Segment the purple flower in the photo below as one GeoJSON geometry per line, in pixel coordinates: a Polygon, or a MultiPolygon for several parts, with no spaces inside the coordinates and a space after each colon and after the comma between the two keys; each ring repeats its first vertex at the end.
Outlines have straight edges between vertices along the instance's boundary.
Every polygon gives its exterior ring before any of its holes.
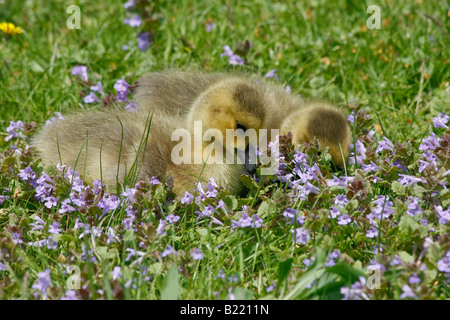
{"type": "Polygon", "coordinates": [[[84,261],[91,262],[95,263],[96,262],[96,258],[94,254],[93,255],[94,251],[95,250],[91,249],[87,251],[86,252],[86,247],[83,243],[82,248],[82,253],[80,257],[81,260],[84,261]]]}
{"type": "Polygon", "coordinates": [[[213,22],[209,22],[211,23],[207,23],[206,26],[206,30],[207,32],[211,32],[212,30],[216,28],[216,24],[213,22]]]}
{"type": "Polygon", "coordinates": [[[53,196],[48,196],[50,197],[46,197],[45,200],[46,201],[44,205],[45,205],[45,207],[49,208],[49,209],[57,205],[57,199],[53,196]]]}
{"type": "Polygon", "coordinates": [[[134,203],[136,202],[135,197],[135,193],[136,195],[137,189],[135,188],[126,188],[126,191],[120,195],[124,196],[128,197],[127,198],[130,203],[134,203]]]}
{"type": "Polygon", "coordinates": [[[341,299],[344,300],[369,300],[369,298],[365,292],[364,291],[366,287],[366,280],[365,278],[361,276],[358,281],[351,285],[351,287],[341,287],[339,292],[345,296],[341,299]]]}
{"type": "Polygon", "coordinates": [[[264,77],[267,78],[272,78],[272,77],[276,79],[277,80],[279,80],[279,77],[276,75],[275,71],[276,73],[277,69],[272,69],[274,70],[271,70],[267,73],[266,73],[264,77]]]}
{"type": "Polygon", "coordinates": [[[15,244],[22,244],[23,242],[21,238],[20,240],[20,234],[18,233],[12,233],[12,239],[15,244]]]}
{"type": "Polygon", "coordinates": [[[422,210],[420,206],[419,205],[419,200],[421,200],[417,197],[410,197],[408,202],[407,209],[407,214],[411,216],[415,216],[422,213],[422,210]]]}
{"type": "Polygon", "coordinates": [[[117,99],[119,102],[123,102],[127,101],[127,95],[131,93],[128,89],[130,85],[124,80],[126,79],[120,79],[118,80],[117,80],[114,86],[114,88],[117,92],[117,99]]]}
{"type": "Polygon", "coordinates": [[[440,146],[439,140],[438,140],[433,132],[431,132],[430,136],[423,139],[419,147],[419,150],[424,151],[433,151],[438,147],[440,146]]]}
{"type": "Polygon", "coordinates": [[[204,255],[202,254],[200,249],[198,248],[196,248],[191,254],[192,258],[195,260],[200,260],[204,259],[204,255]]]}
{"type": "Polygon", "coordinates": [[[449,120],[450,116],[447,115],[443,113],[439,113],[441,114],[437,117],[433,117],[432,123],[435,128],[442,128],[446,129],[449,127],[446,125],[449,120]]]}
{"type": "Polygon", "coordinates": [[[340,215],[341,213],[339,209],[338,208],[338,207],[333,206],[330,211],[331,215],[332,218],[334,219],[340,215]]]}
{"type": "Polygon", "coordinates": [[[205,194],[207,199],[208,198],[215,198],[217,194],[218,191],[215,189],[218,188],[218,187],[216,183],[214,178],[212,176],[207,184],[208,191],[205,194]]]}
{"type": "Polygon", "coordinates": [[[232,220],[232,224],[231,229],[238,228],[246,228],[244,227],[258,228],[262,226],[263,220],[256,214],[255,214],[251,217],[249,216],[244,212],[242,216],[238,221],[232,220]]]}
{"type": "Polygon", "coordinates": [[[243,59],[238,55],[234,53],[228,45],[226,45],[223,47],[224,51],[220,56],[220,57],[227,56],[229,57],[229,64],[234,65],[243,65],[244,63],[243,59]]]}
{"type": "Polygon", "coordinates": [[[8,136],[3,140],[8,141],[12,138],[18,138],[16,137],[22,138],[25,136],[20,132],[24,130],[24,123],[20,120],[16,122],[12,121],[10,121],[10,125],[6,128],[6,131],[9,133],[8,136]]]}
{"type": "Polygon", "coordinates": [[[372,226],[366,233],[366,237],[369,238],[376,238],[378,235],[378,229],[374,226],[372,226]]]}
{"type": "Polygon", "coordinates": [[[105,195],[99,202],[97,205],[100,209],[103,209],[103,214],[105,214],[110,211],[118,208],[120,204],[120,200],[117,199],[115,195],[105,195]]]}
{"type": "Polygon", "coordinates": [[[352,221],[348,214],[344,214],[338,217],[338,224],[341,225],[346,225],[352,222],[352,221]]]}
{"type": "Polygon", "coordinates": [[[444,257],[440,260],[438,261],[437,266],[438,270],[442,272],[449,273],[450,273],[450,250],[448,250],[444,257]]]}
{"type": "Polygon", "coordinates": [[[291,232],[294,236],[293,241],[295,242],[293,243],[298,243],[305,244],[310,240],[310,236],[308,230],[304,229],[301,227],[291,230],[291,232]]]}
{"type": "Polygon", "coordinates": [[[46,299],[47,297],[47,288],[53,286],[50,276],[50,269],[47,269],[43,272],[38,273],[38,278],[37,283],[33,284],[32,288],[39,290],[43,298],[46,299]]]}
{"type": "Polygon", "coordinates": [[[148,32],[140,32],[137,39],[138,43],[138,48],[143,51],[145,51],[149,45],[150,43],[150,33],[148,32]]]}
{"type": "Polygon", "coordinates": [[[55,118],[55,116],[46,121],[45,126],[46,126],[50,125],[58,120],[63,120],[65,119],[60,112],[55,112],[56,116],[55,118]]]}
{"type": "Polygon", "coordinates": [[[130,18],[128,18],[123,21],[124,23],[132,27],[137,27],[141,25],[142,23],[142,21],[139,15],[134,15],[130,18]]]}
{"type": "Polygon", "coordinates": [[[422,181],[421,179],[414,176],[409,175],[399,174],[400,178],[397,181],[401,183],[404,186],[410,185],[412,186],[417,183],[422,181]]]}
{"type": "Polygon", "coordinates": [[[154,177],[151,177],[149,181],[150,185],[156,185],[160,183],[160,182],[157,178],[153,176],[154,177]]]}
{"type": "Polygon", "coordinates": [[[402,288],[403,293],[400,295],[400,299],[411,298],[416,298],[416,296],[412,290],[409,286],[405,284],[402,288]]]}
{"type": "Polygon", "coordinates": [[[194,199],[194,196],[187,191],[185,191],[185,193],[184,197],[180,199],[181,204],[185,204],[188,205],[192,203],[194,199]]]}
{"type": "Polygon", "coordinates": [[[104,92],[102,88],[102,83],[99,81],[95,86],[91,86],[90,89],[91,90],[97,92],[99,92],[103,97],[104,93],[104,92]]]}
{"type": "Polygon", "coordinates": [[[355,111],[350,112],[352,113],[347,117],[347,120],[353,124],[356,118],[355,111]]]}
{"type": "Polygon", "coordinates": [[[36,220],[36,222],[34,223],[30,223],[31,226],[33,226],[33,231],[43,230],[45,223],[39,216],[36,216],[31,219],[36,220]]]}
{"type": "Polygon", "coordinates": [[[137,4],[134,1],[136,0],[130,0],[127,2],[123,4],[125,5],[123,5],[125,9],[128,9],[135,6],[137,4]]]}
{"type": "Polygon", "coordinates": [[[409,279],[409,283],[412,284],[416,284],[421,282],[421,280],[415,272],[409,279]]]}
{"type": "Polygon", "coordinates": [[[24,169],[20,169],[18,176],[24,181],[36,179],[36,173],[31,169],[32,168],[28,166],[24,169]]]}
{"type": "Polygon", "coordinates": [[[165,231],[165,228],[168,224],[169,223],[165,220],[160,219],[159,224],[156,231],[157,231],[157,235],[159,236],[163,236],[167,234],[165,231]]]}
{"type": "Polygon", "coordinates": [[[168,222],[173,224],[177,222],[179,222],[177,221],[181,218],[180,217],[173,214],[171,214],[167,216],[166,219],[168,222]]]}
{"type": "Polygon", "coordinates": [[[79,76],[83,82],[88,82],[88,71],[86,66],[82,65],[78,65],[72,68],[72,75],[79,75],[79,76]]]}
{"type": "Polygon", "coordinates": [[[286,85],[284,89],[286,91],[284,92],[290,93],[291,91],[291,87],[288,85],[286,85]]]}
{"type": "Polygon", "coordinates": [[[60,226],[59,222],[54,222],[49,228],[49,232],[53,234],[57,234],[61,233],[61,229],[58,227],[60,226]]]}
{"type": "Polygon", "coordinates": [[[76,291],[72,290],[67,290],[64,296],[62,296],[60,300],[79,300],[77,296],[76,291]]]}
{"type": "Polygon", "coordinates": [[[88,104],[96,102],[100,102],[99,98],[96,96],[94,92],[90,92],[89,95],[88,95],[83,98],[84,102],[88,104]]]}
{"type": "Polygon", "coordinates": [[[167,255],[176,254],[177,254],[176,250],[172,247],[169,244],[166,249],[163,251],[161,255],[163,258],[167,256],[167,255]]]}
{"type": "Polygon", "coordinates": [[[333,250],[329,255],[326,263],[326,267],[330,267],[336,264],[337,260],[339,259],[341,255],[340,256],[339,250],[333,250]]]}
{"type": "Polygon", "coordinates": [[[338,194],[334,199],[334,204],[342,208],[343,208],[348,204],[349,200],[341,194],[338,194]]]}
{"type": "Polygon", "coordinates": [[[442,206],[436,206],[435,209],[438,215],[438,222],[441,224],[447,224],[450,220],[450,206],[445,210],[443,210],[442,206]]]}
{"type": "Polygon", "coordinates": [[[393,154],[394,150],[394,147],[392,143],[388,138],[384,137],[383,136],[384,141],[379,141],[378,148],[376,149],[376,153],[378,153],[382,151],[391,151],[393,154]]]}
{"type": "Polygon", "coordinates": [[[119,266],[115,266],[111,272],[112,278],[113,280],[117,280],[120,276],[123,276],[121,271],[121,267],[119,266]]]}

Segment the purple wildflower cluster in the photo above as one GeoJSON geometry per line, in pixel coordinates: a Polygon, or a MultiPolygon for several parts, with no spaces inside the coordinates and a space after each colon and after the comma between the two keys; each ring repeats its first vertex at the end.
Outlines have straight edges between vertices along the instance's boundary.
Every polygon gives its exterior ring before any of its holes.
{"type": "MultiPolygon", "coordinates": [[[[83,98],[84,102],[88,104],[93,103],[111,103],[111,97],[106,95],[103,89],[102,81],[98,81],[97,84],[89,86],[90,91],[88,95],[83,98]],[[101,97],[99,99],[98,93],[101,97]]],[[[114,88],[117,93],[114,97],[118,102],[127,102],[128,100],[128,96],[131,92],[131,85],[127,83],[125,79],[123,78],[116,81],[114,88]]],[[[88,79],[88,74],[87,67],[79,65],[80,66],[75,66],[72,70],[72,74],[80,75],[81,79],[87,84],[89,80],[88,79]]],[[[132,102],[128,102],[125,106],[125,110],[132,112],[136,111],[138,107],[136,103],[132,102]]],[[[54,117],[47,122],[47,124],[51,124],[53,122],[58,119],[65,119],[60,113],[57,113],[57,118],[54,117]]]]}
{"type": "MultiPolygon", "coordinates": [[[[157,24],[157,19],[148,15],[148,14],[143,6],[150,6],[148,7],[149,11],[155,11],[154,4],[148,2],[142,3],[144,5],[142,6],[137,6],[138,0],[130,0],[123,5],[127,12],[130,12],[129,16],[125,19],[124,19],[123,23],[133,28],[141,29],[137,37],[137,44],[138,48],[142,51],[146,51],[148,48],[152,40],[152,33],[155,30],[148,29],[148,25],[157,24]],[[148,24],[144,22],[152,22],[148,24]]],[[[125,45],[121,48],[128,50],[129,46],[125,45]]]]}

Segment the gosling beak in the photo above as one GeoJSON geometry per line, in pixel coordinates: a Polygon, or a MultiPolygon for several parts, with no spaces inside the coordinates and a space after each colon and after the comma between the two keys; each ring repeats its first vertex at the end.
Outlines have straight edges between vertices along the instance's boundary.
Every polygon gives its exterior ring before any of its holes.
{"type": "Polygon", "coordinates": [[[244,162],[246,170],[249,172],[247,173],[254,174],[256,171],[256,151],[255,147],[254,147],[249,144],[248,143],[244,152],[240,149],[235,149],[239,158],[244,162]]]}

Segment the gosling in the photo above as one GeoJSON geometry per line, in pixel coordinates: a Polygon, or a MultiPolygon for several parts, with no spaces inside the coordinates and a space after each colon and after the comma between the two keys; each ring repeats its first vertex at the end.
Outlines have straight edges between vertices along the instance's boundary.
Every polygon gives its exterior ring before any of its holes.
{"type": "Polygon", "coordinates": [[[264,106],[267,117],[268,141],[273,141],[275,137],[270,136],[271,129],[279,129],[282,136],[290,131],[293,135],[293,144],[298,145],[303,143],[312,142],[316,137],[322,148],[327,148],[338,170],[342,170],[345,166],[349,155],[349,146],[351,142],[351,136],[350,129],[344,116],[338,108],[328,103],[312,100],[308,101],[297,95],[289,93],[280,85],[259,80],[251,80],[247,77],[242,75],[229,75],[218,73],[186,72],[174,70],[150,73],[138,80],[138,86],[135,96],[135,100],[141,110],[152,110],[159,113],[183,116],[188,114],[194,100],[205,90],[210,86],[225,79],[238,82],[246,80],[248,86],[261,95],[259,99],[259,106],[264,106]]]}
{"type": "Polygon", "coordinates": [[[241,156],[247,152],[249,147],[245,140],[241,144],[227,143],[217,140],[203,141],[199,144],[194,141],[195,131],[199,129],[204,132],[216,128],[225,138],[227,129],[234,130],[238,129],[237,136],[244,135],[247,129],[259,130],[266,125],[266,117],[261,94],[249,86],[247,80],[231,81],[225,79],[211,86],[195,98],[186,117],[149,111],[142,111],[131,113],[121,110],[96,111],[86,112],[65,116],[65,120],[59,120],[41,129],[32,139],[32,144],[37,150],[45,166],[55,165],[59,163],[71,166],[89,180],[101,179],[107,185],[114,185],[118,182],[124,182],[130,173],[136,175],[137,180],[155,176],[162,178],[173,176],[174,180],[173,191],[178,195],[183,195],[186,190],[193,190],[199,181],[203,182],[213,178],[218,186],[225,187],[232,192],[238,192],[240,188],[240,176],[245,169],[245,160],[225,162],[226,155],[241,156]],[[182,148],[182,155],[174,153],[180,145],[174,133],[183,130],[189,133],[187,141],[183,141],[190,149],[182,148]],[[189,160],[180,163],[179,157],[189,160]],[[200,163],[195,163],[196,158],[202,159],[200,163]],[[209,156],[216,160],[208,162],[209,156]]]}

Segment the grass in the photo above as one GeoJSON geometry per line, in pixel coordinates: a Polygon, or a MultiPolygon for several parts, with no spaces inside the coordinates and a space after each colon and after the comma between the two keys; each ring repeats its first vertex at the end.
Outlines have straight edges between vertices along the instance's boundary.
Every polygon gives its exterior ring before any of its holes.
{"type": "MultiPolygon", "coordinates": [[[[449,114],[450,96],[450,51],[446,49],[450,36],[450,7],[446,1],[380,1],[382,28],[371,30],[366,27],[368,1],[245,1],[213,2],[205,1],[151,2],[152,17],[145,26],[134,28],[122,23],[131,14],[124,9],[122,1],[74,1],[81,9],[81,29],[71,30],[66,27],[68,4],[63,1],[5,1],[0,6],[0,21],[12,22],[24,30],[23,34],[0,36],[0,147],[3,152],[0,157],[0,296],[4,299],[56,299],[72,295],[82,299],[338,299],[347,298],[346,288],[352,288],[352,298],[387,299],[449,299],[448,274],[442,267],[449,249],[448,225],[435,207],[449,210],[449,175],[443,175],[450,167],[449,132],[432,126],[431,120],[442,112],[449,114]],[[279,81],[301,95],[328,99],[359,116],[354,123],[354,141],[361,141],[367,150],[365,164],[371,160],[381,168],[377,173],[361,169],[361,165],[350,165],[346,170],[356,179],[343,188],[327,186],[325,180],[312,182],[320,191],[303,199],[287,184],[266,178],[241,178],[248,191],[245,195],[235,195],[219,189],[217,197],[187,205],[174,198],[169,184],[141,183],[131,204],[126,197],[90,187],[76,193],[87,203],[73,212],[60,213],[61,201],[69,197],[71,182],[58,171],[51,173],[53,193],[59,205],[49,208],[35,197],[37,189],[19,177],[20,171],[29,166],[40,178],[42,169],[36,155],[25,147],[35,128],[59,112],[63,114],[97,107],[83,102],[91,86],[101,81],[107,96],[115,96],[114,82],[124,77],[130,85],[145,72],[170,68],[216,71],[239,71],[262,76],[276,68],[279,81]],[[431,132],[442,138],[441,149],[435,150],[438,171],[418,170],[424,153],[418,148],[431,132]],[[341,216],[347,213],[353,222],[343,225],[329,215],[338,194],[350,200],[341,211],[341,216]],[[247,60],[244,66],[230,66],[226,57],[220,57],[226,44],[247,60]],[[233,223],[245,215],[262,217],[262,227],[233,228],[233,223]],[[24,138],[5,139],[10,121],[25,121],[24,138]],[[145,52],[137,48],[137,34],[145,30],[154,32],[154,41],[145,52]],[[213,214],[222,224],[214,224],[210,218],[198,219],[197,211],[203,211],[210,205],[216,208],[220,199],[227,210],[219,209],[213,214]],[[87,65],[90,83],[84,83],[70,72],[77,65],[87,65]],[[408,174],[423,179],[418,183],[400,184],[401,164],[407,168],[408,174]],[[378,207],[382,216],[376,222],[377,237],[365,235],[373,225],[368,218],[378,207]],[[283,214],[288,209],[295,209],[305,222],[289,224],[283,214]],[[385,136],[394,143],[394,155],[389,151],[374,152],[385,136]],[[411,197],[419,198],[420,214],[413,216],[406,214],[411,197]],[[159,235],[163,220],[172,213],[181,219],[165,227],[165,235],[159,235]],[[308,233],[309,241],[295,243],[293,233],[297,228],[308,233]],[[112,209],[104,211],[98,204],[102,198],[112,202],[112,209]],[[44,270],[50,270],[51,287],[34,286],[47,281],[44,270]],[[80,279],[80,286],[72,290],[69,279],[80,279]],[[36,216],[43,220],[42,230],[33,226],[36,216]],[[198,247],[204,259],[195,260],[192,254],[198,247]],[[217,25],[211,32],[206,32],[206,24],[211,21],[217,25]],[[59,223],[60,233],[51,234],[53,223],[59,223]],[[361,283],[361,277],[376,285],[375,289],[361,283]],[[253,45],[246,51],[242,45],[247,39],[253,45]],[[171,246],[178,254],[162,254],[171,246]],[[20,149],[21,156],[10,147],[12,143],[20,149]],[[120,267],[120,277],[112,274],[116,267],[120,267]],[[50,238],[43,246],[32,244],[50,238]],[[410,282],[415,273],[421,282],[410,282]],[[407,285],[413,294],[405,296],[407,285]]],[[[317,163],[325,178],[331,179],[331,165],[326,153],[318,157],[314,145],[301,150],[308,154],[308,166],[317,163]]],[[[283,142],[289,171],[299,167],[289,142],[283,142]]]]}

